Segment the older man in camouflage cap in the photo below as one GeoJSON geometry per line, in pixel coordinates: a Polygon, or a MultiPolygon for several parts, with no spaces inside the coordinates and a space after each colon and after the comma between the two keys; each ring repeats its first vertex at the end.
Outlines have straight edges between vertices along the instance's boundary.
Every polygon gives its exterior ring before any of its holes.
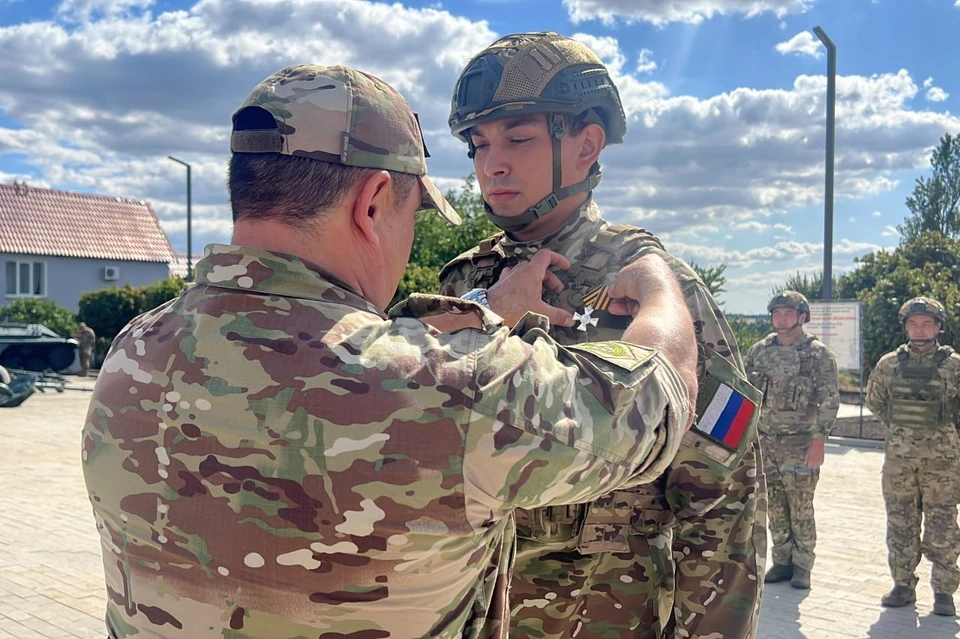
{"type": "MultiPolygon", "coordinates": [[[[623,317],[612,311],[610,290],[621,269],[653,253],[665,259],[680,281],[694,323],[699,354],[698,379],[701,390],[697,426],[686,434],[680,452],[665,473],[651,484],[610,493],[587,505],[518,511],[518,560],[511,595],[513,637],[600,639],[608,637],[712,636],[745,639],[756,633],[765,555],[763,484],[756,431],[758,392],[747,383],[735,338],[713,297],[690,266],[665,252],[659,240],[642,228],[607,223],[592,196],[600,181],[599,155],[606,145],[622,142],[627,126],[617,88],[602,61],[586,45],[552,32],[506,35],[475,56],[464,69],[456,86],[450,120],[451,132],[469,145],[488,218],[503,231],[447,265],[441,273],[441,292],[470,297],[484,295],[504,271],[548,249],[567,256],[573,268],[556,274],[563,290],[547,290],[544,297],[576,322],[551,326],[551,336],[562,344],[585,344],[620,338],[626,325],[623,317]]],[[[494,309],[510,321],[512,314],[501,310],[502,297],[486,294],[494,309]]]]}
{"type": "Polygon", "coordinates": [[[956,565],[960,554],[960,530],[957,523],[957,505],[960,500],[960,437],[957,430],[960,425],[960,357],[951,346],[939,344],[938,335],[946,326],[946,310],[941,302],[928,297],[916,297],[902,304],[898,316],[909,341],[879,360],[868,381],[866,404],[886,429],[882,489],[886,506],[888,560],[895,587],[881,599],[883,606],[900,607],[916,602],[917,567],[922,553],[931,561],[935,615],[955,616],[954,594],[960,585],[960,568],[956,565]],[[921,542],[921,519],[923,523],[923,538],[921,542]]]}
{"type": "Polygon", "coordinates": [[[746,367],[752,383],[763,392],[760,428],[769,503],[769,524],[773,563],[764,580],[769,583],[790,580],[793,588],[810,589],[810,575],[815,559],[816,531],[813,502],[825,450],[825,441],[834,423],[839,406],[838,374],[835,356],[821,341],[803,331],[803,324],[809,320],[810,309],[806,297],[795,291],[781,291],[767,305],[775,331],[749,349],[746,359],[746,367]]]}
{"type": "MultiPolygon", "coordinates": [[[[692,416],[696,354],[680,289],[665,263],[650,257],[618,281],[619,302],[635,316],[622,339],[578,348],[559,346],[547,336],[544,317],[530,314],[511,331],[477,302],[417,295],[384,315],[408,260],[418,208],[435,208],[451,222],[459,219],[427,178],[418,122],[398,93],[379,79],[345,67],[298,66],[282,70],[261,83],[234,116],[229,184],[235,224],[232,245],[211,245],[197,267],[197,282],[172,301],[134,320],[114,341],[93,395],[82,438],[83,469],[102,545],[108,595],[107,622],[110,637],[140,636],[199,639],[209,637],[506,637],[506,593],[515,549],[513,509],[585,501],[624,484],[650,481],[669,463],[692,416]]],[[[514,271],[504,285],[537,309],[549,266],[568,266],[563,258],[547,251],[514,271]]]]}

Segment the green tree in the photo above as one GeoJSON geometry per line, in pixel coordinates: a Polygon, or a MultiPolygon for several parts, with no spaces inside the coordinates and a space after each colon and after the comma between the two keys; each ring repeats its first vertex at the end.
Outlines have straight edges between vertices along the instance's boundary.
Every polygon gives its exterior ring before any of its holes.
{"type": "Polygon", "coordinates": [[[20,298],[12,300],[8,305],[0,307],[0,322],[41,324],[65,337],[69,337],[78,331],[78,325],[76,317],[73,313],[50,300],[46,300],[30,298],[20,298]]]}
{"type": "Polygon", "coordinates": [[[153,284],[144,287],[143,292],[144,296],[142,312],[151,310],[176,297],[184,289],[185,283],[184,279],[180,277],[174,277],[163,280],[159,280],[153,284]]]}
{"type": "Polygon", "coordinates": [[[918,178],[912,195],[906,199],[906,205],[912,213],[905,218],[904,224],[897,227],[902,237],[901,243],[914,239],[923,233],[936,231],[948,237],[960,237],[960,135],[952,136],[948,133],[941,137],[939,145],[932,153],[931,159],[932,173],[929,179],[922,177],[918,178]]]}
{"type": "Polygon", "coordinates": [[[915,296],[926,295],[941,301],[946,307],[948,318],[946,331],[940,335],[940,341],[957,349],[960,317],[960,240],[944,236],[938,232],[928,232],[907,240],[891,252],[879,251],[855,260],[856,268],[843,277],[838,291],[840,297],[861,299],[863,306],[864,369],[870,371],[881,356],[904,342],[906,338],[897,317],[900,306],[907,300],[915,296]]]}
{"type": "Polygon", "coordinates": [[[128,322],[141,313],[145,304],[145,298],[142,287],[133,287],[130,283],[124,286],[85,292],[80,296],[78,317],[94,330],[98,337],[103,339],[112,340],[128,322]]]}
{"type": "Polygon", "coordinates": [[[726,279],[725,274],[727,264],[723,263],[714,267],[704,267],[692,261],[688,263],[693,270],[698,274],[713,297],[720,303],[720,295],[725,292],[726,279]]]}
{"type": "Polygon", "coordinates": [[[444,265],[462,253],[476,246],[484,239],[497,233],[498,229],[490,222],[485,213],[482,200],[476,191],[476,176],[472,173],[466,177],[458,190],[450,189],[445,193],[445,197],[461,216],[463,223],[455,227],[448,224],[433,211],[418,212],[415,222],[414,240],[407,268],[403,275],[397,291],[391,304],[401,301],[412,293],[436,293],[439,288],[438,274],[444,265]]]}
{"type": "MultiPolygon", "coordinates": [[[[789,277],[782,285],[774,287],[771,291],[771,298],[778,293],[784,290],[793,290],[801,293],[809,300],[819,300],[823,299],[823,275],[822,271],[811,275],[803,274],[799,272],[789,277]]],[[[842,281],[842,276],[837,275],[833,275],[833,295],[836,300],[842,281]]]]}
{"type": "Polygon", "coordinates": [[[727,316],[727,319],[734,334],[741,353],[744,357],[751,346],[762,339],[774,329],[768,317],[760,318],[727,316]]]}

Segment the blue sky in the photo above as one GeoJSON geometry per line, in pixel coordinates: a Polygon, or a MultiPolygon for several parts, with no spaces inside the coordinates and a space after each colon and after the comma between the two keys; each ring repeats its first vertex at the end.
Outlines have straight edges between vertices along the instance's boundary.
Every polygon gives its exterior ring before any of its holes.
{"type": "Polygon", "coordinates": [[[960,0],[509,0],[409,1],[390,5],[352,0],[0,0],[0,183],[26,179],[30,184],[149,200],[176,250],[185,251],[184,169],[165,158],[171,154],[193,163],[194,248],[229,240],[230,218],[224,183],[230,115],[259,80],[285,65],[304,62],[349,64],[379,75],[396,86],[420,114],[432,157],[429,169],[443,188],[454,187],[471,169],[464,147],[445,130],[450,96],[458,72],[472,55],[501,35],[518,31],[553,30],[585,41],[608,63],[621,90],[630,125],[625,143],[603,152],[604,180],[595,194],[608,220],[645,226],[662,237],[672,252],[705,265],[728,264],[727,311],[761,313],[772,288],[794,272],[813,273],[822,266],[825,52],[810,30],[820,24],[838,45],[837,174],[834,239],[834,270],[849,269],[855,256],[895,244],[914,179],[928,172],[929,152],[943,133],[959,133],[960,74],[950,56],[960,28],[960,0]]]}

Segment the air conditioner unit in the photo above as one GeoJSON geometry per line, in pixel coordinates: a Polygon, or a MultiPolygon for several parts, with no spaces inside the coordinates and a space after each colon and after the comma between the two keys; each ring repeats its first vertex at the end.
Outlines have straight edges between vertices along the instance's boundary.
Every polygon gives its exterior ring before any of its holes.
{"type": "Polygon", "coordinates": [[[119,267],[115,266],[108,266],[103,268],[103,276],[104,280],[109,281],[115,281],[119,279],[119,267]]]}

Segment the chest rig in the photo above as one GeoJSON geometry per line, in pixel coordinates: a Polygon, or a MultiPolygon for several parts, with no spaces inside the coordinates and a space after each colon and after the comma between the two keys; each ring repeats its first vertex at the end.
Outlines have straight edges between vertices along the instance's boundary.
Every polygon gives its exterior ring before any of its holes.
{"type": "MultiPolygon", "coordinates": [[[[564,289],[559,295],[545,290],[543,298],[549,304],[573,312],[580,311],[591,304],[585,302],[585,297],[602,286],[635,256],[637,252],[645,248],[664,250],[661,241],[643,228],[626,225],[608,225],[585,243],[579,256],[571,260],[571,269],[555,273],[564,285],[564,289]]],[[[497,282],[504,268],[515,266],[528,251],[503,243],[505,235],[501,233],[481,242],[476,252],[470,258],[471,266],[466,288],[489,288],[497,282]]],[[[579,330],[575,327],[551,327],[550,335],[559,343],[566,345],[601,339],[618,339],[619,333],[614,337],[604,337],[579,330]]],[[[630,322],[630,317],[602,313],[593,324],[601,333],[605,329],[622,332],[630,322]]]]}
{"type": "Polygon", "coordinates": [[[907,345],[901,345],[897,351],[897,365],[895,369],[892,383],[889,416],[890,423],[897,426],[922,429],[934,429],[952,423],[948,412],[947,386],[940,372],[940,367],[954,351],[950,346],[940,346],[929,359],[911,357],[907,345]]]}
{"type": "MultiPolygon", "coordinates": [[[[562,542],[577,541],[577,550],[582,553],[629,551],[628,537],[632,535],[655,535],[674,521],[665,497],[663,477],[651,484],[628,490],[614,491],[590,503],[515,511],[518,538],[543,542],[562,542]]],[[[644,248],[664,249],[662,243],[652,234],[641,228],[624,225],[607,225],[585,243],[580,255],[571,259],[572,269],[556,272],[565,288],[559,295],[546,290],[543,299],[550,304],[575,313],[591,306],[585,298],[605,285],[644,248]]],[[[488,288],[497,282],[504,268],[516,265],[527,252],[503,242],[504,233],[483,241],[470,259],[472,268],[467,280],[467,288],[488,288]]],[[[629,322],[629,317],[601,313],[585,332],[573,327],[551,327],[550,335],[562,345],[609,339],[619,339],[629,322]]]]}
{"type": "Polygon", "coordinates": [[[794,347],[787,346],[779,347],[775,344],[775,337],[768,337],[757,361],[757,370],[750,371],[750,381],[763,395],[763,408],[769,412],[801,414],[803,419],[812,421],[816,419],[817,401],[815,390],[816,356],[813,347],[817,338],[810,336],[803,343],[794,347]]]}

